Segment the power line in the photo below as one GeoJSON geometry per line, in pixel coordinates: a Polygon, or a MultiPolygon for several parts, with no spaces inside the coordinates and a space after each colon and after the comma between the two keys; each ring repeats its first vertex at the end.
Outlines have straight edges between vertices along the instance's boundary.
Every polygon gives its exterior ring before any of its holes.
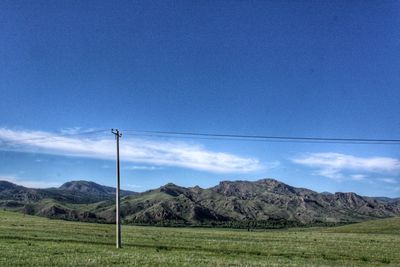
{"type": "Polygon", "coordinates": [[[176,138],[208,140],[212,140],[233,141],[257,142],[280,143],[303,143],[310,144],[314,143],[325,144],[380,144],[387,145],[394,144],[398,144],[400,143],[376,142],[354,142],[332,141],[328,141],[296,140],[271,140],[261,139],[239,138],[233,138],[211,137],[188,136],[175,136],[159,134],[126,133],[125,135],[128,136],[152,137],[161,138],[176,138]]]}
{"type": "MultiPolygon", "coordinates": [[[[400,139],[382,139],[360,138],[342,138],[320,137],[310,137],[288,136],[277,136],[255,135],[220,134],[216,133],[188,132],[166,131],[142,130],[129,129],[125,129],[125,135],[130,136],[139,136],[161,138],[181,138],[190,139],[213,140],[242,141],[257,142],[286,143],[306,143],[329,144],[356,144],[379,145],[396,145],[400,144],[400,139]]],[[[8,140],[0,140],[1,144],[8,144],[32,141],[42,140],[46,139],[50,141],[52,138],[55,142],[59,137],[71,137],[93,135],[109,132],[109,129],[98,129],[94,130],[74,133],[67,133],[50,136],[44,136],[32,138],[8,140]]]]}
{"type": "Polygon", "coordinates": [[[171,137],[203,139],[218,140],[248,141],[269,142],[279,142],[312,143],[323,143],[346,144],[400,144],[400,139],[387,139],[353,138],[342,138],[320,137],[303,137],[275,136],[253,135],[220,134],[208,133],[187,132],[165,131],[136,130],[131,130],[128,129],[124,132],[132,132],[127,134],[128,135],[144,136],[163,137],[171,137]]]}

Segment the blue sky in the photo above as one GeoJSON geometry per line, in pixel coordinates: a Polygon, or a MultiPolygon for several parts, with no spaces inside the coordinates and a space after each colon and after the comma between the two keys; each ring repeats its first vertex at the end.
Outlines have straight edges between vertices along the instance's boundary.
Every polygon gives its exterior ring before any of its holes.
{"type": "MultiPolygon", "coordinates": [[[[69,135],[92,130],[109,128],[268,135],[400,139],[400,3],[395,1],[93,1],[1,1],[0,10],[0,178],[35,187],[56,186],[68,180],[85,179],[108,185],[114,185],[114,138],[108,131],[90,135],[69,135]]],[[[400,145],[364,145],[273,143],[147,137],[124,135],[121,141],[122,173],[122,187],[140,192],[170,182],[186,186],[213,186],[221,180],[275,178],[289,184],[321,191],[353,191],[365,195],[400,196],[400,145]]]]}

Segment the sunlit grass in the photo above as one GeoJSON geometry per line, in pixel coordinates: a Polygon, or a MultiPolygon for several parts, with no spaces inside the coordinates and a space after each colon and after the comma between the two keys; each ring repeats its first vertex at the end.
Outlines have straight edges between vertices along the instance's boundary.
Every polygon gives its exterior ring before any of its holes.
{"type": "Polygon", "coordinates": [[[172,266],[280,266],[284,265],[297,266],[333,266],[400,265],[400,219],[391,219],[333,228],[323,228],[291,230],[279,230],[248,232],[243,230],[185,228],[172,228],[123,226],[123,248],[118,251],[115,247],[115,230],[113,225],[81,223],[71,222],[28,216],[11,212],[0,212],[0,266],[32,265],[37,266],[101,266],[107,265],[172,266]],[[381,231],[377,225],[383,226],[381,231]]]}

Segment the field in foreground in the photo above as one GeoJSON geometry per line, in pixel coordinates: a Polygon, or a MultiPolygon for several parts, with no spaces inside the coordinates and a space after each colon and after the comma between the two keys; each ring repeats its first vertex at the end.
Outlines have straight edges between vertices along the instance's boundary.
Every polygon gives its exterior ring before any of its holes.
{"type": "Polygon", "coordinates": [[[321,228],[278,230],[250,232],[239,230],[180,228],[168,228],[124,226],[122,234],[123,240],[123,248],[119,250],[115,249],[115,233],[113,225],[107,225],[61,221],[24,215],[17,213],[0,211],[0,266],[103,266],[107,265],[168,266],[332,266],[400,266],[400,217],[332,228],[321,228]]]}

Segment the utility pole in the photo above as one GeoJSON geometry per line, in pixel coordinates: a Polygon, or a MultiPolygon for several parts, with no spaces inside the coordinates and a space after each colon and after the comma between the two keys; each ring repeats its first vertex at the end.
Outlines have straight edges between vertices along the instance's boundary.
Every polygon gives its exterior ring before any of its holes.
{"type": "Polygon", "coordinates": [[[121,248],[121,232],[120,211],[120,173],[119,152],[119,138],[123,136],[122,135],[119,131],[118,129],[111,129],[112,134],[114,134],[116,139],[116,146],[117,150],[116,157],[116,248],[121,248]]]}

